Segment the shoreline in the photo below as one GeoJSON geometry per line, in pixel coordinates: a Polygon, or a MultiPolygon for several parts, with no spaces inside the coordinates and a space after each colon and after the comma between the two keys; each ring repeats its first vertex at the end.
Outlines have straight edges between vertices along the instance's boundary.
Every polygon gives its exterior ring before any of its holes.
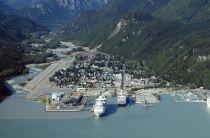
{"type": "MultiPolygon", "coordinates": [[[[36,66],[49,64],[47,65],[50,65],[45,69],[41,70],[38,74],[38,75],[33,76],[33,78],[32,80],[27,82],[25,86],[22,87],[23,91],[24,91],[28,92],[26,98],[36,100],[37,97],[41,96],[43,97],[50,96],[51,93],[55,91],[59,91],[68,90],[69,92],[69,89],[59,89],[51,85],[48,80],[48,77],[57,70],[61,68],[66,66],[67,64],[67,63],[66,59],[60,59],[62,60],[52,62],[52,63],[32,64],[25,65],[30,71],[30,67],[34,67],[37,68],[36,66]],[[53,65],[57,65],[50,70],[49,68],[53,66],[53,65]],[[36,82],[37,79],[37,85],[35,85],[31,82],[36,82]],[[61,63],[59,64],[58,65],[59,61],[63,61],[61,67],[61,63]],[[47,76],[45,76],[43,78],[42,74],[47,76]],[[49,70],[49,74],[47,71],[45,70],[49,70]],[[42,73],[46,72],[48,73],[44,74],[42,73]],[[41,84],[44,87],[40,87],[41,84]],[[31,90],[31,92],[30,92],[26,90],[31,90]],[[41,76],[41,77],[38,76],[42,75],[41,76]],[[29,86],[31,87],[26,87],[29,86]],[[37,88],[36,90],[34,89],[37,88]]],[[[139,94],[143,93],[163,95],[161,94],[169,94],[170,96],[179,92],[179,91],[186,90],[190,90],[190,89],[185,87],[185,89],[183,89],[177,86],[178,87],[173,88],[169,87],[168,89],[167,87],[161,88],[141,88],[138,90],[134,92],[136,96],[139,94]]],[[[64,109],[66,110],[49,109],[48,104],[47,106],[45,102],[46,107],[45,111],[48,112],[78,112],[83,110],[81,109],[64,109]]],[[[8,84],[7,88],[11,87],[11,89],[10,90],[15,93],[17,92],[7,81],[6,83],[8,84]]],[[[67,58],[71,57],[72,58],[71,65],[73,62],[74,56],[72,55],[67,58]]],[[[188,100],[182,102],[189,102],[196,103],[193,101],[186,101],[188,100]]],[[[77,47],[74,45],[72,45],[71,48],[73,47],[77,47]]],[[[157,102],[155,103],[160,103],[160,97],[159,102],[157,102]]],[[[183,101],[179,101],[177,101],[180,103],[183,101]]],[[[70,64],[70,61],[68,60],[69,63],[68,64],[70,64]]],[[[86,91],[83,93],[86,94],[86,91]]],[[[20,75],[18,76],[22,76],[24,75],[20,75]]],[[[30,73],[26,74],[29,75],[30,73]]],[[[143,103],[141,102],[140,102],[141,104],[143,103]]],[[[33,74],[33,69],[32,72],[33,74]]],[[[91,93],[92,95],[92,90],[91,93]]],[[[175,99],[174,100],[176,103],[175,99]]]]}

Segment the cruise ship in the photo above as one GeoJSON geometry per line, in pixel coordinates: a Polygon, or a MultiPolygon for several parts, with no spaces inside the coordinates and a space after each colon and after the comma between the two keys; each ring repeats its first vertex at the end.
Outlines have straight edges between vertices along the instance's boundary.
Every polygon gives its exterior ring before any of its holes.
{"type": "Polygon", "coordinates": [[[210,109],[210,93],[208,93],[207,98],[207,105],[210,109]]]}
{"type": "Polygon", "coordinates": [[[122,71],[121,75],[122,74],[121,88],[118,90],[117,95],[117,101],[119,106],[123,106],[127,105],[127,92],[125,86],[125,64],[123,64],[122,71]]]}
{"type": "Polygon", "coordinates": [[[95,104],[93,108],[95,110],[93,110],[95,115],[98,117],[99,117],[105,114],[106,110],[106,104],[107,100],[105,96],[100,95],[96,100],[95,104]]]}

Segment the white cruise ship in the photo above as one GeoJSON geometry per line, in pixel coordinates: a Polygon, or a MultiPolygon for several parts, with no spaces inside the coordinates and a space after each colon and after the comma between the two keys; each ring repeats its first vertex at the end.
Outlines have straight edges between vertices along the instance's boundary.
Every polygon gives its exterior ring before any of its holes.
{"type": "Polygon", "coordinates": [[[98,117],[99,117],[105,114],[106,110],[106,104],[107,100],[105,96],[100,95],[96,100],[95,104],[93,108],[94,110],[94,114],[98,117]]]}
{"type": "Polygon", "coordinates": [[[210,109],[210,93],[208,93],[207,98],[207,105],[210,109]]]}
{"type": "Polygon", "coordinates": [[[122,89],[120,89],[117,96],[117,101],[119,106],[125,106],[127,103],[127,96],[126,92],[122,89]]]}
{"type": "Polygon", "coordinates": [[[117,101],[119,106],[125,106],[127,103],[127,92],[125,86],[125,72],[126,68],[124,63],[122,69],[122,71],[121,76],[122,74],[121,87],[118,91],[117,96],[117,101]]]}

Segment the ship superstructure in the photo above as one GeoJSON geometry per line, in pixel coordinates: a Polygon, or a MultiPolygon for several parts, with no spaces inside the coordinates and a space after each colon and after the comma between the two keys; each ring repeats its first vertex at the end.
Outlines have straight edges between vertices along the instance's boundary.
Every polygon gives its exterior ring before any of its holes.
{"type": "MultiPolygon", "coordinates": [[[[105,85],[103,81],[104,75],[104,73],[103,73],[100,78],[99,87],[98,86],[99,90],[98,88],[99,92],[99,95],[97,99],[96,97],[95,104],[93,107],[93,110],[94,114],[98,117],[102,116],[106,113],[106,109],[107,99],[105,95],[104,94],[107,90],[107,86],[105,85]]],[[[105,66],[106,66],[106,68],[108,67],[109,57],[108,55],[108,59],[105,66]]]]}
{"type": "Polygon", "coordinates": [[[126,69],[125,64],[123,64],[122,69],[121,76],[122,74],[121,86],[118,91],[117,94],[117,101],[119,106],[125,106],[127,103],[127,92],[125,86],[125,71],[126,69]]]}
{"type": "Polygon", "coordinates": [[[207,105],[210,109],[210,92],[208,92],[207,95],[207,105]]]}
{"type": "Polygon", "coordinates": [[[95,104],[93,108],[94,110],[94,114],[98,117],[99,117],[105,114],[106,110],[106,103],[107,101],[106,96],[101,95],[96,99],[95,104]]]}

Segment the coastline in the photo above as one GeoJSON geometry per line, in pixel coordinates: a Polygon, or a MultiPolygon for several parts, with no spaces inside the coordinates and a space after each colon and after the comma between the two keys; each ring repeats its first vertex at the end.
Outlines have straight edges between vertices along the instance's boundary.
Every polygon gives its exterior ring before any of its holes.
{"type": "MultiPolygon", "coordinates": [[[[56,88],[50,84],[48,77],[53,73],[58,70],[66,66],[73,62],[74,58],[72,58],[70,61],[69,58],[74,56],[72,55],[68,57],[68,63],[67,65],[67,60],[66,58],[62,58],[60,61],[60,62],[64,63],[62,64],[57,65],[56,63],[59,62],[59,61],[50,63],[35,64],[26,65],[29,71],[28,74],[20,75],[19,77],[26,75],[25,76],[25,81],[23,78],[23,82],[16,82],[18,83],[16,87],[19,87],[21,83],[22,83],[26,84],[20,88],[14,89],[14,87],[16,84],[15,85],[7,82],[5,82],[9,90],[13,93],[15,93],[19,91],[28,91],[25,89],[30,83],[35,84],[31,82],[35,82],[33,81],[37,79],[39,80],[42,76],[43,78],[42,73],[46,71],[47,73],[49,72],[44,78],[44,80],[39,81],[38,80],[37,87],[39,87],[39,89],[36,91],[39,91],[38,93],[36,93],[32,92],[33,87],[31,88],[31,92],[27,92],[27,94],[26,98],[32,99],[36,100],[36,97],[42,96],[44,97],[48,96],[49,97],[52,92],[55,91],[61,91],[66,90],[64,91],[69,91],[69,89],[56,88]],[[45,66],[46,64],[50,65],[46,68],[44,69],[41,69],[40,65],[44,65],[45,66]],[[42,92],[40,92],[41,91],[40,86],[43,81],[44,83],[42,84],[43,86],[42,92]],[[48,71],[54,64],[56,65],[55,68],[53,68],[49,71],[48,71]],[[30,76],[31,74],[33,79],[29,81],[30,76]],[[32,73],[37,72],[34,74],[32,73]],[[36,69],[37,67],[38,71],[36,69]],[[41,77],[38,76],[40,76],[41,74],[41,77]]],[[[151,94],[149,97],[152,96],[165,94],[169,94],[170,96],[173,94],[177,94],[179,90],[180,91],[191,90],[191,89],[185,87],[185,89],[184,90],[181,86],[177,86],[177,87],[170,88],[172,87],[154,88],[140,88],[139,92],[138,91],[138,90],[134,92],[136,96],[139,93],[144,93],[151,94]]],[[[47,112],[66,112],[73,111],[73,112],[77,111],[77,112],[82,110],[80,109],[75,109],[67,110],[69,109],[64,110],[60,110],[55,108],[51,109],[48,108],[48,104],[47,106],[45,102],[46,107],[45,108],[46,113],[47,112]]],[[[159,103],[160,103],[161,98],[159,98],[158,102],[153,102],[150,104],[159,103]]],[[[187,100],[183,102],[197,102],[195,101],[189,101],[187,100]]],[[[71,44],[71,49],[74,47],[78,47],[71,44]]],[[[57,53],[61,56],[61,53],[57,53]]],[[[141,101],[140,104],[142,104],[142,100],[139,101],[141,101]]],[[[15,78],[11,78],[11,80],[13,79],[15,78]]]]}

